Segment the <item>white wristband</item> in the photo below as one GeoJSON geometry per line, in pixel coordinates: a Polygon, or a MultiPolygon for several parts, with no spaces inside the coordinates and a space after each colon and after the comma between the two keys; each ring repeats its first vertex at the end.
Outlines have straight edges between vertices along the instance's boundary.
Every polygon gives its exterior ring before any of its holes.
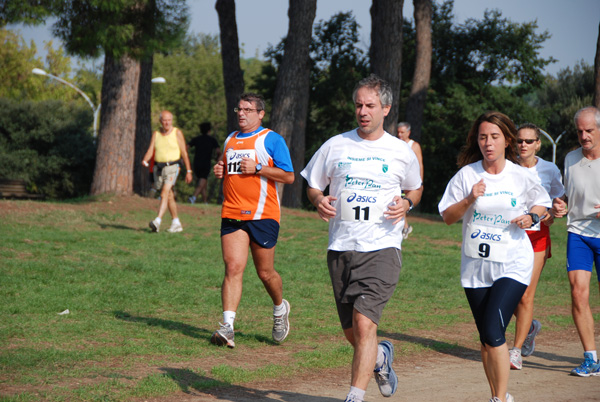
{"type": "Polygon", "coordinates": [[[149,167],[149,163],[146,161],[142,161],[142,163],[145,167],[149,167]]]}

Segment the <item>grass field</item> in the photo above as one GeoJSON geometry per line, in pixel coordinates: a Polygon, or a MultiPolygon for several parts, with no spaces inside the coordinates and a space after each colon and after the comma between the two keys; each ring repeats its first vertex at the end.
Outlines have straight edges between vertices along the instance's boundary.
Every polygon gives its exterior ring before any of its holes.
{"type": "MultiPolygon", "coordinates": [[[[243,297],[236,322],[236,348],[232,350],[212,346],[208,340],[221,319],[220,287],[223,273],[219,236],[220,207],[215,205],[182,206],[180,213],[185,232],[178,234],[150,233],[146,225],[155,215],[156,201],[135,197],[90,199],[69,203],[51,203],[0,200],[0,401],[124,401],[168,395],[187,387],[196,389],[297,375],[309,371],[349,365],[352,351],[343,339],[337,318],[326,265],[327,227],[313,212],[284,210],[275,264],[284,281],[284,296],[292,305],[290,337],[280,346],[271,341],[272,305],[250,262],[245,277],[243,297]]],[[[386,308],[379,329],[381,337],[395,336],[399,356],[413,355],[429,349],[441,350],[460,347],[457,335],[468,323],[467,342],[474,342],[477,336],[459,280],[461,225],[445,226],[436,215],[411,217],[414,232],[403,245],[403,270],[394,296],[386,308]]],[[[536,316],[544,320],[544,331],[560,331],[571,326],[569,286],[564,272],[566,235],[564,219],[552,226],[553,255],[544,271],[536,299],[536,316]]],[[[162,230],[171,222],[167,216],[162,230]]]]}

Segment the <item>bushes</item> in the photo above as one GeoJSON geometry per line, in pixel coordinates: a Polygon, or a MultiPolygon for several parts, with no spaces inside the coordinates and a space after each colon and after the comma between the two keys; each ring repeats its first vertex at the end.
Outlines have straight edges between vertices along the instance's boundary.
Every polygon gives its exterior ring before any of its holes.
{"type": "Polygon", "coordinates": [[[0,97],[0,177],[12,179],[24,179],[27,183],[30,192],[43,194],[50,199],[62,199],[82,196],[89,194],[95,163],[96,147],[91,134],[92,111],[71,102],[53,101],[34,102],[28,101],[16,101],[0,97]]]}

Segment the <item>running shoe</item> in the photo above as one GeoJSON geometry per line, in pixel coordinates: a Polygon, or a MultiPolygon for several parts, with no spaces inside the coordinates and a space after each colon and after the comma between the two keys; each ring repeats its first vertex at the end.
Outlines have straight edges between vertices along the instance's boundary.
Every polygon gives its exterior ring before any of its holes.
{"type": "Polygon", "coordinates": [[[173,222],[172,223],[169,229],[167,229],[167,232],[173,233],[182,232],[183,230],[181,223],[173,222]]]}
{"type": "Polygon", "coordinates": [[[391,397],[396,391],[398,383],[398,378],[392,366],[394,355],[394,347],[390,341],[383,341],[378,344],[382,347],[384,355],[384,364],[379,368],[374,370],[375,378],[381,393],[384,397],[391,397]]]}
{"type": "Polygon", "coordinates": [[[229,323],[224,324],[220,323],[220,328],[214,332],[211,338],[211,343],[220,346],[226,346],[230,348],[235,348],[234,336],[234,332],[229,323]]]}
{"type": "Polygon", "coordinates": [[[155,219],[150,222],[149,225],[150,228],[152,232],[159,232],[160,224],[156,217],[155,219]]]}
{"type": "Polygon", "coordinates": [[[571,371],[571,375],[574,375],[583,377],[596,376],[600,376],[600,362],[595,362],[591,353],[587,352],[584,355],[584,359],[583,363],[579,366],[575,368],[571,371]]]}
{"type": "Polygon", "coordinates": [[[521,351],[515,348],[509,350],[509,355],[510,365],[511,369],[517,370],[521,370],[522,368],[522,360],[521,351]]]}
{"type": "MultiPolygon", "coordinates": [[[[514,402],[514,399],[512,395],[508,393],[506,393],[506,402],[514,402]]],[[[501,399],[495,396],[491,398],[489,402],[501,402],[501,399]]]]}
{"type": "Polygon", "coordinates": [[[348,395],[345,400],[344,402],[362,402],[362,400],[357,399],[356,396],[352,395],[348,395]]]}
{"type": "Polygon", "coordinates": [[[410,233],[412,233],[413,229],[412,225],[407,227],[403,228],[402,232],[403,238],[403,239],[407,239],[410,233]]]}
{"type": "Polygon", "coordinates": [[[283,342],[288,335],[290,327],[289,324],[289,315],[291,308],[289,302],[283,298],[283,302],[286,307],[286,313],[280,316],[274,316],[273,319],[274,320],[272,332],[272,338],[277,342],[283,342]]]}
{"type": "Polygon", "coordinates": [[[188,199],[191,204],[195,204],[196,198],[195,196],[190,196],[188,199]]]}
{"type": "Polygon", "coordinates": [[[521,350],[522,356],[526,357],[530,355],[534,352],[535,348],[535,336],[538,334],[542,327],[541,323],[537,320],[533,319],[529,332],[522,346],[521,350]]]}

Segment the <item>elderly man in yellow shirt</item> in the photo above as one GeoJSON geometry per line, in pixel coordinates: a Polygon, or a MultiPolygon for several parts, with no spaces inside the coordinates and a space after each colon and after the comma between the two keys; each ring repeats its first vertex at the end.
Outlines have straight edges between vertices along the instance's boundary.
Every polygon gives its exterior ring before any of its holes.
{"type": "Polygon", "coordinates": [[[172,218],[172,222],[170,227],[167,231],[172,233],[179,232],[183,230],[181,223],[178,217],[176,204],[173,189],[181,167],[180,165],[182,158],[187,170],[185,178],[186,183],[190,184],[192,181],[192,170],[187,152],[185,140],[181,130],[173,126],[173,114],[166,110],[161,112],[159,120],[161,126],[160,130],[153,133],[149,148],[141,163],[148,168],[150,160],[154,154],[155,163],[153,172],[156,191],[161,191],[161,198],[157,217],[148,224],[153,232],[158,232],[162,221],[162,218],[168,208],[172,218]]]}

